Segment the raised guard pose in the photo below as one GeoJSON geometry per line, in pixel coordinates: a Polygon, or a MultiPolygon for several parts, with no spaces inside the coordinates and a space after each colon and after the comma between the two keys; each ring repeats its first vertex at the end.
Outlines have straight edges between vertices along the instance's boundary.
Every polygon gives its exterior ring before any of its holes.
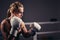
{"type": "Polygon", "coordinates": [[[27,38],[31,36],[34,36],[36,31],[35,32],[34,27],[38,30],[42,29],[41,28],[41,26],[37,23],[35,22],[31,25],[29,30],[28,31],[23,20],[22,19],[23,14],[24,10],[23,4],[22,3],[17,1],[17,2],[12,3],[9,8],[8,11],[8,17],[1,22],[1,30],[4,40],[19,40],[19,35],[22,33],[23,36],[27,38]]]}

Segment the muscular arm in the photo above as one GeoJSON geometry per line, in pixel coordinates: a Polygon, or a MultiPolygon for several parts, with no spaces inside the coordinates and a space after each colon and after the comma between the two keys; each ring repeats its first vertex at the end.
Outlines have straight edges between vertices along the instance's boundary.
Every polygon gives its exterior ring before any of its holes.
{"type": "Polygon", "coordinates": [[[22,29],[22,35],[26,38],[31,37],[29,36],[34,36],[35,35],[35,31],[32,26],[28,31],[24,23],[23,21],[21,25],[22,29]]]}
{"type": "Polygon", "coordinates": [[[28,31],[27,29],[24,22],[22,22],[21,25],[22,29],[24,32],[25,33],[30,33],[33,28],[31,27],[28,31]]]}
{"type": "Polygon", "coordinates": [[[1,30],[4,40],[8,40],[6,35],[6,31],[5,33],[4,29],[6,21],[4,19],[1,23],[1,30]]]}

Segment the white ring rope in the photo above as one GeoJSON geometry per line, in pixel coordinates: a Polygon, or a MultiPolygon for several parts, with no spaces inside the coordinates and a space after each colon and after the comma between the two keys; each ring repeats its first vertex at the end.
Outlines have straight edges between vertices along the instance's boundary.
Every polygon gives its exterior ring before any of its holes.
{"type": "MultiPolygon", "coordinates": [[[[48,32],[36,32],[35,36],[33,36],[33,40],[37,40],[37,36],[38,34],[42,35],[40,34],[45,34],[56,33],[60,33],[60,31],[52,31],[48,32]]],[[[55,21],[57,22],[36,22],[39,24],[55,24],[60,23],[60,21],[55,21]]],[[[33,22],[25,22],[25,25],[29,25],[35,23],[33,22]]]]}
{"type": "MultiPolygon", "coordinates": [[[[51,24],[60,23],[60,21],[56,21],[58,22],[36,22],[39,24],[51,24]]],[[[33,22],[25,22],[26,25],[29,25],[35,23],[33,22]]]]}
{"type": "Polygon", "coordinates": [[[60,31],[51,31],[49,32],[36,32],[36,34],[44,34],[55,33],[60,33],[60,31]]]}
{"type": "Polygon", "coordinates": [[[60,33],[60,31],[51,31],[49,32],[36,32],[36,34],[37,35],[33,36],[33,40],[37,40],[37,36],[38,34],[42,35],[40,34],[45,34],[56,33],[60,33]]]}

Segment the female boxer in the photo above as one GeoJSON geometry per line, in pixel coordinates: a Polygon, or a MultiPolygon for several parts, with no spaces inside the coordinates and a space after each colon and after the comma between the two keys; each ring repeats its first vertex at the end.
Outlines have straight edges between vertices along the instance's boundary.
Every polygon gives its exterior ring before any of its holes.
{"type": "Polygon", "coordinates": [[[8,18],[4,19],[1,23],[1,30],[4,40],[19,40],[19,35],[21,32],[23,36],[26,37],[32,36],[35,35],[35,32],[32,27],[28,30],[27,29],[25,25],[25,24],[21,18],[22,18],[24,10],[23,4],[21,4],[21,3],[17,1],[17,2],[12,3],[9,8],[8,13],[8,18]]]}

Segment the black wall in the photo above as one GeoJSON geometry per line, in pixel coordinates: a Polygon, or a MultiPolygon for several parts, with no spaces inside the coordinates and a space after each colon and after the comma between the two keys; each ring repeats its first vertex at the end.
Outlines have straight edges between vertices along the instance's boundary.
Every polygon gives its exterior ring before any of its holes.
{"type": "Polygon", "coordinates": [[[0,22],[5,18],[7,13],[6,14],[8,7],[9,9],[9,5],[13,2],[18,1],[20,1],[24,4],[25,10],[24,14],[23,19],[25,22],[36,21],[40,22],[38,21],[42,22],[40,21],[50,21],[51,18],[54,18],[58,20],[59,22],[60,20],[60,1],[58,0],[0,0],[0,22]]]}

